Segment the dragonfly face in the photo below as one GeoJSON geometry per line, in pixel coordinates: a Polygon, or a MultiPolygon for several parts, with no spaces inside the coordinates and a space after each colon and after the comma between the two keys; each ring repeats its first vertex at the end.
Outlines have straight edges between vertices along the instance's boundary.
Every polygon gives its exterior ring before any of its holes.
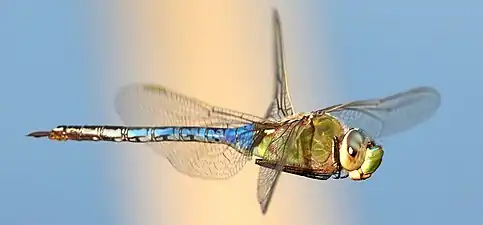
{"type": "Polygon", "coordinates": [[[351,128],[344,136],[339,149],[340,165],[349,173],[349,177],[353,180],[364,180],[370,178],[373,173],[377,170],[381,163],[384,152],[382,146],[376,145],[374,140],[365,132],[361,129],[357,128],[351,128]]]}

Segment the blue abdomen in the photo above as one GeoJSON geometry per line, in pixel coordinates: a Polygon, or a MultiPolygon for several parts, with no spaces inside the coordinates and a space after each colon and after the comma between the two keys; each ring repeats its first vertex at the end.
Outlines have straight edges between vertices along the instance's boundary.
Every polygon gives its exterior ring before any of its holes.
{"type": "Polygon", "coordinates": [[[152,142],[175,141],[190,141],[210,143],[220,143],[229,145],[237,149],[247,150],[251,148],[254,140],[254,125],[250,124],[235,128],[224,128],[202,127],[164,127],[142,128],[136,128],[132,127],[127,129],[126,137],[127,141],[136,142],[152,142]]]}
{"type": "Polygon", "coordinates": [[[251,124],[247,124],[236,128],[197,127],[135,127],[113,126],[59,126],[52,131],[57,135],[60,135],[67,140],[88,141],[99,141],[130,142],[141,143],[152,142],[177,141],[194,142],[215,143],[226,144],[238,150],[247,150],[251,149],[254,141],[255,133],[255,125],[251,124]]]}

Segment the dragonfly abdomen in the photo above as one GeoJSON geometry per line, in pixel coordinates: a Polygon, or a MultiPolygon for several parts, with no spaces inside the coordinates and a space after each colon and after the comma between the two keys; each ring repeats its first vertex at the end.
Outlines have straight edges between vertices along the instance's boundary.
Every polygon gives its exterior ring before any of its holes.
{"type": "Polygon", "coordinates": [[[55,128],[49,132],[36,132],[29,134],[29,136],[40,137],[46,136],[52,140],[64,141],[68,140],[83,141],[101,141],[124,142],[144,143],[149,142],[181,141],[188,142],[192,141],[197,142],[226,144],[238,149],[249,150],[252,146],[254,138],[254,125],[250,124],[233,128],[199,127],[137,127],[115,126],[67,126],[63,125],[55,128]]]}

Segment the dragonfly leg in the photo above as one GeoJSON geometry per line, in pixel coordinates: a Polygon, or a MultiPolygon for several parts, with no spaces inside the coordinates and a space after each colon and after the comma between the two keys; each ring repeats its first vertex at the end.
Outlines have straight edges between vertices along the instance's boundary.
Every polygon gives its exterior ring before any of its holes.
{"type": "MultiPolygon", "coordinates": [[[[283,173],[284,172],[300,176],[302,176],[313,179],[322,180],[326,180],[330,178],[332,174],[321,173],[310,169],[302,168],[294,166],[285,165],[283,169],[283,173]]],[[[267,160],[261,159],[256,159],[255,163],[260,166],[268,168],[274,169],[276,164],[267,160]]]]}

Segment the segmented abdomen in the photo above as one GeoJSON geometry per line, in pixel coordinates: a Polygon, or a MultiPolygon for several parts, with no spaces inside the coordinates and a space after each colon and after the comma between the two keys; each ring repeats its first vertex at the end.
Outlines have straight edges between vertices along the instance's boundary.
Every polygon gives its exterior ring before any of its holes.
{"type": "Polygon", "coordinates": [[[151,142],[178,141],[189,141],[211,143],[220,143],[229,145],[237,149],[251,149],[254,138],[254,125],[249,124],[235,128],[192,127],[136,127],[114,126],[59,126],[52,130],[49,136],[50,139],[57,140],[97,141],[130,142],[140,143],[151,142]]]}

